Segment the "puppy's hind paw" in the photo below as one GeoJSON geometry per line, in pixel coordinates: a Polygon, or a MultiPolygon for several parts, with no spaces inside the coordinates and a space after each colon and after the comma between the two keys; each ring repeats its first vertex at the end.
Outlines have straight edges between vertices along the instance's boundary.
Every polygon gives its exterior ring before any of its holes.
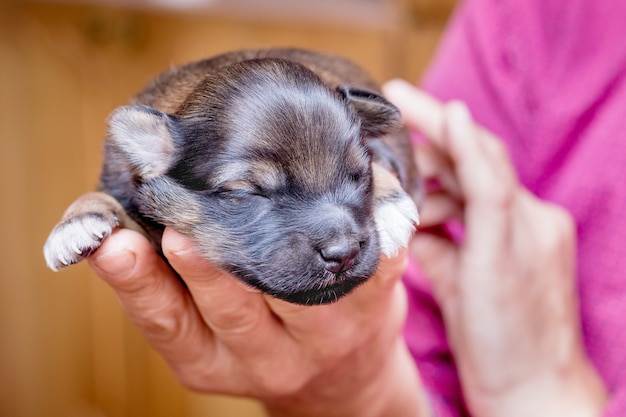
{"type": "Polygon", "coordinates": [[[112,233],[113,229],[119,226],[119,220],[115,214],[106,215],[101,213],[84,213],[59,223],[53,230],[47,240],[44,246],[44,256],[48,267],[54,271],[79,262],[87,257],[99,248],[104,239],[112,233]]]}

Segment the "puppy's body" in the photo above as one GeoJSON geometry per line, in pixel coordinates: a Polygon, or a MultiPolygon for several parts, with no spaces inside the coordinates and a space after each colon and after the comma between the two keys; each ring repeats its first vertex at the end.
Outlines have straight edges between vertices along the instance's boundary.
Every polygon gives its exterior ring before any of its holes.
{"type": "Polygon", "coordinates": [[[71,206],[46,243],[45,254],[49,266],[54,269],[79,261],[94,251],[115,226],[134,227],[144,231],[159,246],[163,228],[168,225],[193,238],[209,260],[259,289],[290,302],[314,304],[334,301],[374,274],[381,251],[390,255],[407,241],[418,215],[408,193],[414,196],[420,191],[407,135],[402,129],[398,110],[380,96],[376,85],[358,66],[339,58],[308,51],[285,49],[271,49],[258,51],[238,51],[188,65],[160,75],[132,100],[131,105],[119,108],[111,115],[99,192],[86,194],[71,206]]]}

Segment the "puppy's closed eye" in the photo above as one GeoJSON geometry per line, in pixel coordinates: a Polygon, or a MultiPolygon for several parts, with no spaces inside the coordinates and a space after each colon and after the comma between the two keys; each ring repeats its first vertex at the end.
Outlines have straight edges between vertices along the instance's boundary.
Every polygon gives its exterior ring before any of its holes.
{"type": "Polygon", "coordinates": [[[255,197],[270,199],[270,192],[256,185],[246,181],[240,181],[238,182],[231,182],[219,186],[215,192],[219,197],[233,201],[238,202],[248,198],[257,198],[255,197]]]}

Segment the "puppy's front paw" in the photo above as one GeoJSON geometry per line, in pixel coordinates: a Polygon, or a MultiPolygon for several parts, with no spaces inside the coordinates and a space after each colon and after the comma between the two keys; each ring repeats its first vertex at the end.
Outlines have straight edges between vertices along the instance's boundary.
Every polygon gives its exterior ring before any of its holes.
{"type": "Polygon", "coordinates": [[[412,234],[419,223],[419,217],[416,206],[411,198],[406,193],[399,193],[395,196],[378,202],[375,209],[375,219],[382,253],[390,258],[397,255],[399,249],[407,246],[412,234]]]}
{"type": "Polygon", "coordinates": [[[389,257],[395,256],[401,247],[406,247],[416,227],[419,223],[419,214],[414,201],[405,191],[396,177],[387,170],[378,164],[372,164],[374,179],[374,215],[382,253],[389,257]]]}
{"type": "Polygon", "coordinates": [[[79,262],[92,254],[95,250],[99,248],[104,239],[112,233],[113,229],[119,226],[119,218],[113,213],[100,213],[88,212],[70,218],[58,224],[53,230],[47,240],[44,247],[44,254],[47,266],[55,272],[62,268],[79,262]]]}

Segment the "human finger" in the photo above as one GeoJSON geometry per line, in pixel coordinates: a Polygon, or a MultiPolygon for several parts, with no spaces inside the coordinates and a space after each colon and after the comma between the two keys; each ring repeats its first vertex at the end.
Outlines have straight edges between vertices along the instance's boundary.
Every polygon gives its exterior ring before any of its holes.
{"type": "MultiPolygon", "coordinates": [[[[494,137],[475,124],[466,105],[461,102],[454,101],[447,104],[445,108],[445,149],[452,158],[457,177],[466,199],[476,199],[480,201],[509,197],[509,191],[516,185],[516,176],[504,145],[494,137]]],[[[484,203],[490,204],[491,200],[484,203]]]]}
{"type": "Polygon", "coordinates": [[[424,134],[428,139],[439,147],[443,147],[442,141],[443,139],[445,118],[442,104],[431,96],[421,91],[408,82],[398,79],[388,81],[382,88],[386,97],[400,109],[404,121],[407,126],[424,134]]]}
{"type": "Polygon", "coordinates": [[[365,337],[370,334],[366,329],[380,329],[383,322],[390,332],[397,331],[403,321],[405,309],[405,299],[400,279],[408,261],[406,249],[402,249],[398,255],[391,258],[383,257],[378,269],[368,281],[356,288],[353,292],[331,304],[318,306],[300,306],[274,299],[268,301],[276,314],[285,322],[292,337],[299,342],[322,356],[335,358],[349,351],[365,337]]]}
{"type": "Polygon", "coordinates": [[[417,231],[428,229],[437,226],[442,225],[451,219],[462,220],[463,214],[463,203],[451,196],[447,192],[441,191],[436,191],[427,194],[420,210],[420,224],[417,231]]]}
{"type": "Polygon", "coordinates": [[[395,79],[387,82],[383,87],[384,94],[400,109],[405,124],[411,129],[421,132],[428,140],[426,144],[416,144],[414,152],[417,164],[422,174],[427,180],[435,178],[437,184],[459,199],[462,199],[462,194],[451,159],[446,148],[445,140],[447,117],[444,105],[436,99],[403,80],[395,79]]]}
{"type": "Polygon", "coordinates": [[[474,123],[467,107],[459,102],[451,102],[446,107],[446,131],[444,143],[454,163],[456,174],[464,195],[465,211],[466,244],[472,251],[472,255],[484,260],[495,259],[503,249],[507,247],[511,230],[511,209],[515,203],[518,186],[513,168],[506,155],[503,145],[493,142],[486,143],[485,137],[474,123]]]}
{"type": "Polygon", "coordinates": [[[267,325],[277,329],[278,325],[272,317],[264,298],[260,292],[247,286],[231,275],[213,265],[200,254],[194,242],[168,227],[163,236],[163,250],[171,265],[180,275],[186,284],[201,314],[206,322],[222,340],[236,343],[239,339],[249,337],[251,333],[262,326],[267,325]]]}
{"type": "Polygon", "coordinates": [[[104,241],[100,249],[89,258],[89,264],[96,274],[111,286],[128,316],[150,343],[172,367],[176,373],[185,373],[187,369],[195,368],[200,364],[208,364],[211,360],[211,349],[206,349],[214,343],[211,333],[205,326],[189,295],[173,272],[157,254],[151,244],[140,234],[127,229],[122,229],[116,231],[104,241]]]}
{"type": "Polygon", "coordinates": [[[242,284],[238,279],[217,268],[200,255],[194,242],[171,229],[166,228],[162,242],[164,252],[173,268],[177,271],[185,282],[198,310],[215,335],[218,355],[214,365],[208,370],[188,376],[187,386],[198,387],[205,391],[220,392],[243,395],[266,396],[286,393],[304,383],[311,373],[310,364],[305,358],[305,351],[299,349],[285,329],[286,325],[268,306],[267,296],[242,284]],[[278,369],[274,360],[279,357],[282,362],[278,369]]]}
{"type": "Polygon", "coordinates": [[[414,158],[421,174],[425,181],[427,192],[444,190],[449,194],[459,200],[462,200],[463,196],[454,168],[449,157],[443,153],[440,149],[430,144],[423,145],[422,144],[414,146],[414,158]]]}
{"type": "MultiPolygon", "coordinates": [[[[461,162],[470,169],[463,170],[464,186],[470,190],[489,189],[484,180],[493,177],[490,175],[476,178],[482,181],[474,181],[471,169],[488,155],[490,164],[484,167],[488,169],[498,166],[505,179],[514,178],[503,147],[500,141],[488,132],[474,123],[466,106],[459,102],[452,102],[445,105],[426,93],[403,80],[395,80],[388,81],[383,87],[385,94],[401,111],[406,124],[411,128],[422,132],[437,149],[444,155],[450,156],[455,167],[461,162]],[[454,133],[454,141],[449,140],[451,129],[454,133]]],[[[478,173],[483,174],[487,170],[483,170],[478,173]]]]}

